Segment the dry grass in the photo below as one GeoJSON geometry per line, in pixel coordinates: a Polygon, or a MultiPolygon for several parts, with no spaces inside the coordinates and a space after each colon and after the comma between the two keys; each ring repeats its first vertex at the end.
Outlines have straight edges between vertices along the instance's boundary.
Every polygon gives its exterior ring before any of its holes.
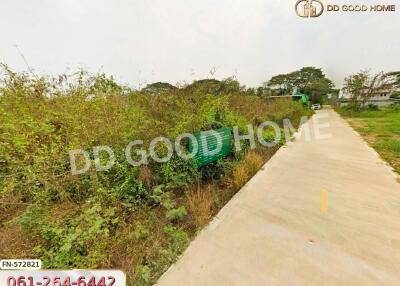
{"type": "Polygon", "coordinates": [[[0,259],[21,259],[34,258],[32,251],[35,242],[27,238],[25,233],[23,233],[19,226],[15,225],[11,225],[9,226],[5,226],[0,229],[0,259]]]}
{"type": "Polygon", "coordinates": [[[235,188],[239,188],[243,186],[247,181],[249,176],[247,169],[245,165],[238,165],[234,167],[233,172],[233,183],[235,188]]]}
{"type": "Polygon", "coordinates": [[[247,169],[247,170],[250,175],[253,175],[258,172],[258,171],[262,166],[264,163],[264,161],[261,155],[254,151],[251,151],[247,153],[245,157],[244,164],[247,169]]]}
{"type": "Polygon", "coordinates": [[[215,191],[213,185],[207,185],[203,188],[199,185],[193,190],[187,193],[187,203],[188,209],[194,224],[197,228],[201,228],[209,222],[212,216],[212,209],[215,199],[215,191]]]}
{"type": "Polygon", "coordinates": [[[239,188],[243,186],[249,179],[252,176],[260,169],[264,162],[264,160],[262,156],[256,152],[255,151],[251,151],[246,154],[246,155],[242,164],[240,164],[234,167],[233,172],[233,183],[236,188],[239,188]]]}
{"type": "Polygon", "coordinates": [[[138,178],[141,181],[149,188],[151,187],[153,180],[153,176],[150,168],[146,165],[145,165],[141,167],[140,172],[138,178]]]}
{"type": "Polygon", "coordinates": [[[186,195],[186,203],[190,216],[190,225],[195,227],[195,229],[200,229],[210,221],[214,213],[213,208],[214,205],[219,206],[216,208],[222,207],[236,192],[239,189],[260,169],[264,163],[266,158],[263,158],[263,156],[255,151],[249,151],[245,156],[244,160],[234,167],[232,176],[227,177],[224,186],[219,186],[215,184],[208,184],[204,186],[197,185],[195,189],[189,191],[186,195]],[[224,203],[220,204],[219,200],[223,199],[224,203]],[[221,194],[224,194],[223,198],[221,198],[221,194]]]}
{"type": "Polygon", "coordinates": [[[24,212],[27,205],[27,204],[23,203],[21,199],[21,195],[17,193],[16,195],[14,192],[6,193],[7,192],[3,193],[2,192],[2,197],[0,199],[0,231],[3,224],[10,220],[10,214],[17,216],[24,212]]]}
{"type": "Polygon", "coordinates": [[[352,126],[356,129],[360,128],[364,128],[368,126],[367,125],[366,123],[361,120],[363,119],[355,118],[349,118],[347,119],[351,126],[352,126]]]}

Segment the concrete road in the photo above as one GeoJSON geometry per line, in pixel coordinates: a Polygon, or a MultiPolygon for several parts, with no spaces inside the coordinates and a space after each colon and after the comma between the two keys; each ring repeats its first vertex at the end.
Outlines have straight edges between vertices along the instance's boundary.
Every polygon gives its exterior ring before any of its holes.
{"type": "MultiPolygon", "coordinates": [[[[221,211],[209,226],[200,233],[177,263],[161,277],[157,285],[234,286],[268,286],[277,285],[282,286],[367,285],[400,285],[400,186],[394,173],[345,121],[331,109],[317,112],[318,117],[329,116],[328,118],[319,118],[319,123],[329,123],[330,127],[321,129],[320,135],[331,134],[331,138],[317,139],[313,135],[309,141],[303,136],[283,147],[221,211]]],[[[313,130],[316,122],[312,119],[304,128],[308,126],[313,130]]]]}

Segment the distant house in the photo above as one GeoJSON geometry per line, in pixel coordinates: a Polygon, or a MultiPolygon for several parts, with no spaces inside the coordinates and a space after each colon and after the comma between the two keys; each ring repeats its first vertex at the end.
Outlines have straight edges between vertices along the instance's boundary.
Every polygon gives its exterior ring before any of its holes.
{"type": "MultiPolygon", "coordinates": [[[[373,105],[377,106],[382,107],[388,106],[398,101],[391,99],[391,94],[395,91],[392,85],[388,84],[384,84],[386,85],[383,85],[379,88],[373,91],[373,92],[369,99],[367,100],[366,105],[373,105]]],[[[348,93],[344,90],[342,89],[339,93],[339,98],[338,103],[340,106],[344,106],[350,104],[353,100],[353,99],[352,95],[348,93]]],[[[366,94],[369,92],[368,88],[364,88],[361,92],[366,94]]],[[[357,100],[360,101],[362,100],[361,97],[357,100]]]]}

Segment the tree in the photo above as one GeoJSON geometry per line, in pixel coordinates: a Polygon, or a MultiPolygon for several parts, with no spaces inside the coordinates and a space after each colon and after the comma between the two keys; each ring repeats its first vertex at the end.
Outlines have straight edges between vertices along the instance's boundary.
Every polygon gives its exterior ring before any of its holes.
{"type": "Polygon", "coordinates": [[[325,95],[330,92],[333,87],[333,82],[326,78],[326,77],[320,68],[310,67],[304,67],[299,70],[286,74],[280,74],[272,77],[266,84],[270,88],[277,90],[279,95],[291,93],[296,87],[299,92],[306,93],[310,95],[315,94],[315,97],[325,95]]]}
{"type": "Polygon", "coordinates": [[[171,91],[177,89],[177,87],[165,82],[155,82],[157,83],[148,84],[144,89],[143,87],[142,91],[148,93],[155,95],[155,94],[159,94],[165,92],[171,91]]]}
{"type": "Polygon", "coordinates": [[[400,71],[395,71],[397,72],[390,72],[385,75],[388,77],[388,81],[395,87],[400,89],[400,71]]]}
{"type": "Polygon", "coordinates": [[[266,90],[263,86],[258,86],[260,87],[257,87],[256,91],[256,95],[259,96],[263,96],[266,90]]]}
{"type": "Polygon", "coordinates": [[[288,74],[281,74],[279,75],[273,76],[267,83],[266,85],[271,88],[273,89],[277,89],[279,95],[284,95],[282,94],[289,93],[293,88],[293,86],[291,82],[288,74]]]}
{"type": "Polygon", "coordinates": [[[209,79],[203,79],[195,81],[184,88],[184,89],[189,91],[193,93],[208,94],[216,95],[236,93],[245,90],[241,87],[239,82],[233,78],[227,78],[223,80],[209,79]]]}
{"type": "Polygon", "coordinates": [[[364,108],[369,99],[384,85],[388,83],[387,81],[388,77],[385,73],[381,72],[374,75],[371,75],[368,70],[364,70],[345,78],[343,90],[344,89],[350,96],[351,101],[354,108],[358,110],[364,108]]]}
{"type": "Polygon", "coordinates": [[[310,95],[313,103],[323,103],[323,99],[327,94],[331,94],[333,91],[334,83],[333,85],[332,81],[326,78],[319,78],[321,79],[317,79],[310,82],[303,88],[303,92],[310,95]]]}
{"type": "Polygon", "coordinates": [[[398,72],[393,72],[387,73],[388,79],[388,80],[392,85],[394,88],[394,90],[391,95],[392,98],[400,98],[400,71],[396,71],[398,72]]]}

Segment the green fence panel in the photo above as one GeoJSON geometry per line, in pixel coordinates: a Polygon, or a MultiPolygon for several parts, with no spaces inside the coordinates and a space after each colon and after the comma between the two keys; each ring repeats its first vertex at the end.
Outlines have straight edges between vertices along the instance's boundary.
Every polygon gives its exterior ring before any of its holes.
{"type": "Polygon", "coordinates": [[[211,130],[218,133],[221,139],[221,149],[217,151],[219,141],[213,133],[207,133],[207,131],[204,133],[201,132],[193,134],[196,139],[196,141],[189,140],[188,151],[191,153],[195,151],[195,146],[193,145],[197,143],[198,149],[194,156],[194,160],[196,161],[198,167],[204,166],[221,158],[229,155],[232,151],[232,132],[230,128],[219,128],[221,129],[211,130]]]}

